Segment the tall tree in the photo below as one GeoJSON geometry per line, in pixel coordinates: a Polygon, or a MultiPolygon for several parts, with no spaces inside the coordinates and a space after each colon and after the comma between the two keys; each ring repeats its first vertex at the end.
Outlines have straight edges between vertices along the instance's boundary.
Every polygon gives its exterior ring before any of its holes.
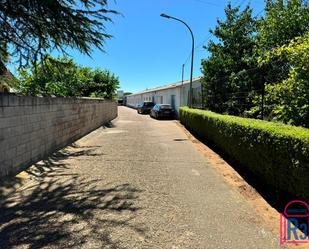
{"type": "Polygon", "coordinates": [[[266,52],[271,49],[287,44],[296,37],[304,35],[308,29],[309,21],[309,6],[307,0],[267,0],[266,3],[265,13],[265,17],[260,21],[259,30],[257,34],[258,43],[262,53],[266,52]]]}
{"type": "Polygon", "coordinates": [[[261,63],[267,63],[273,59],[271,58],[284,58],[287,62],[289,69],[288,77],[281,82],[274,85],[270,84],[266,86],[266,114],[276,120],[295,125],[302,126],[309,128],[309,31],[304,36],[298,37],[291,41],[288,45],[284,45],[266,53],[265,58],[261,63]]]}
{"type": "Polygon", "coordinates": [[[248,6],[241,12],[239,7],[233,8],[229,3],[225,9],[226,20],[218,20],[216,28],[210,32],[217,38],[218,42],[211,41],[206,48],[212,54],[209,58],[202,60],[203,84],[204,93],[206,101],[206,107],[217,112],[227,112],[233,114],[240,114],[250,108],[250,91],[257,88],[259,83],[257,61],[254,52],[255,39],[254,34],[258,25],[256,19],[252,17],[252,9],[248,6]]]}
{"type": "Polygon", "coordinates": [[[111,21],[109,13],[117,13],[116,11],[108,9],[107,0],[8,0],[0,0],[0,61],[3,61],[8,54],[15,58],[18,58],[19,65],[28,65],[37,61],[53,50],[58,50],[65,54],[67,48],[76,48],[83,53],[90,55],[92,46],[103,49],[104,41],[112,36],[106,33],[105,23],[111,21]]]}
{"type": "MultiPolygon", "coordinates": [[[[257,32],[258,48],[257,50],[261,61],[263,60],[268,51],[287,44],[296,37],[304,35],[309,28],[309,6],[306,0],[266,0],[265,17],[260,21],[258,33],[257,32]]],[[[267,63],[263,62],[264,74],[264,81],[268,84],[275,84],[281,82],[288,77],[289,69],[289,65],[284,57],[280,57],[273,56],[267,63]]]]}

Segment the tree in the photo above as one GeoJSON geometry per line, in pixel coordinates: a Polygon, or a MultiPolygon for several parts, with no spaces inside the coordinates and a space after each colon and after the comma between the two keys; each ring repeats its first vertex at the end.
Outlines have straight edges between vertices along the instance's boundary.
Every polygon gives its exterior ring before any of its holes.
{"type": "Polygon", "coordinates": [[[67,48],[76,48],[83,53],[89,55],[93,46],[102,49],[106,39],[112,36],[107,34],[105,28],[105,23],[112,21],[108,14],[117,12],[107,8],[107,0],[48,0],[44,1],[36,0],[0,0],[0,61],[4,61],[8,55],[18,59],[19,65],[26,65],[33,64],[42,59],[45,55],[53,50],[57,50],[65,54],[67,48]]]}
{"type": "Polygon", "coordinates": [[[304,35],[308,29],[309,17],[309,6],[306,0],[266,0],[266,6],[265,11],[266,13],[264,18],[260,21],[259,30],[257,36],[260,51],[264,53],[269,50],[289,43],[293,38],[304,35]]]}
{"type": "Polygon", "coordinates": [[[119,87],[119,79],[113,74],[107,70],[104,70],[96,69],[93,73],[92,81],[88,84],[84,84],[83,90],[82,92],[84,96],[99,97],[108,98],[106,99],[111,99],[115,98],[116,94],[116,91],[119,87]]]}
{"type": "Polygon", "coordinates": [[[270,84],[266,86],[266,108],[268,115],[272,117],[276,120],[295,125],[302,126],[309,128],[309,31],[304,36],[295,38],[288,45],[284,45],[265,54],[265,59],[261,63],[266,63],[266,64],[274,58],[283,58],[288,62],[289,68],[289,72],[288,77],[278,84],[272,85],[270,84]]]}
{"type": "MultiPolygon", "coordinates": [[[[283,122],[298,125],[303,125],[307,123],[304,119],[309,114],[305,114],[306,110],[305,105],[303,101],[308,102],[304,97],[309,97],[301,92],[308,88],[304,87],[302,91],[297,85],[303,85],[302,81],[298,77],[294,78],[290,76],[296,71],[291,70],[295,62],[289,55],[281,50],[292,42],[295,37],[304,36],[309,30],[309,7],[305,0],[278,0],[272,1],[268,0],[266,4],[266,16],[260,20],[257,35],[257,46],[256,50],[259,57],[259,65],[262,71],[262,80],[265,86],[265,112],[267,119],[279,120],[283,122]]],[[[256,105],[252,108],[248,114],[256,117],[260,115],[261,109],[258,104],[262,99],[262,95],[256,95],[254,101],[256,105]]],[[[303,68],[307,68],[306,67],[303,60],[303,68]]],[[[298,58],[303,58],[300,53],[298,58]]]]}
{"type": "Polygon", "coordinates": [[[44,58],[44,61],[32,67],[26,69],[24,68],[20,70],[20,81],[17,87],[17,91],[24,94],[30,94],[34,96],[38,95],[47,96],[81,96],[80,85],[84,82],[86,77],[78,71],[78,66],[74,63],[72,59],[65,58],[55,59],[49,56],[44,58]]]}
{"type": "MultiPolygon", "coordinates": [[[[260,58],[262,61],[267,52],[283,45],[287,44],[296,37],[304,35],[307,30],[308,32],[309,16],[309,7],[305,0],[268,0],[266,3],[265,16],[259,23],[259,27],[257,35],[257,42],[258,44],[257,51],[260,58]]],[[[288,77],[289,69],[289,64],[285,59],[285,58],[273,56],[270,60],[269,58],[267,65],[264,60],[263,66],[264,68],[264,81],[269,84],[275,84],[282,81],[288,77]]]]}
{"type": "Polygon", "coordinates": [[[111,99],[115,96],[115,92],[119,86],[119,82],[118,78],[107,70],[103,71],[98,69],[96,70],[86,67],[82,67],[76,64],[72,59],[64,58],[60,58],[56,59],[48,56],[43,61],[28,69],[24,69],[20,70],[20,78],[19,83],[16,87],[17,91],[23,94],[30,94],[35,96],[39,95],[46,96],[61,96],[66,97],[70,96],[99,97],[111,99]]]}
{"type": "Polygon", "coordinates": [[[259,87],[259,71],[256,58],[254,54],[255,39],[254,34],[258,25],[256,19],[252,17],[252,9],[248,6],[241,12],[239,7],[232,8],[231,3],[225,8],[226,20],[223,21],[219,20],[215,29],[210,31],[219,39],[217,43],[211,41],[206,48],[211,54],[209,58],[202,60],[203,84],[203,90],[206,101],[205,106],[211,110],[222,113],[227,112],[231,114],[240,114],[250,108],[250,91],[259,87]]]}

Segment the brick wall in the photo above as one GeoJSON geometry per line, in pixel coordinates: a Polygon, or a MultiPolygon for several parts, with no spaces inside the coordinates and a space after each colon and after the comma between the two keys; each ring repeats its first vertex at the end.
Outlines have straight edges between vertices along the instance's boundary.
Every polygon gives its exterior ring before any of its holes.
{"type": "Polygon", "coordinates": [[[0,94],[0,177],[18,173],[34,163],[42,159],[51,153],[75,141],[83,136],[117,117],[117,105],[115,102],[98,99],[74,98],[63,98],[19,96],[3,94],[0,94]]]}

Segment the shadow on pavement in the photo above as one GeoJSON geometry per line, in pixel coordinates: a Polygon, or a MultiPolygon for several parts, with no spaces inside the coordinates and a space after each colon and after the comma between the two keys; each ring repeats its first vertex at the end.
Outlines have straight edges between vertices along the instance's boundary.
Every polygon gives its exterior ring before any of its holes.
{"type": "Polygon", "coordinates": [[[112,185],[112,184],[104,185],[100,179],[85,178],[71,170],[64,160],[70,157],[91,156],[95,155],[95,148],[89,148],[77,147],[78,151],[71,152],[67,150],[57,152],[29,172],[34,179],[29,181],[7,197],[0,199],[0,248],[39,248],[44,247],[51,248],[72,248],[76,247],[93,248],[124,248],[119,238],[111,236],[113,230],[124,230],[128,232],[143,235],[144,230],[132,222],[139,208],[136,203],[139,197],[140,190],[129,184],[112,185]]]}
{"type": "Polygon", "coordinates": [[[111,128],[115,128],[117,126],[112,122],[110,122],[102,126],[103,129],[111,128]]]}

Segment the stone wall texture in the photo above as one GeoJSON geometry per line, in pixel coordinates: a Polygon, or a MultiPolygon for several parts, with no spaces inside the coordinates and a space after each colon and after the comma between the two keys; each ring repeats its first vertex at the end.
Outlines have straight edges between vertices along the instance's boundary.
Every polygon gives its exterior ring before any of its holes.
{"type": "Polygon", "coordinates": [[[117,117],[117,104],[112,101],[108,101],[100,99],[82,98],[68,98],[40,97],[20,96],[4,94],[0,94],[0,177],[16,174],[27,168],[31,165],[46,157],[55,151],[62,148],[112,120],[117,117]]]}

